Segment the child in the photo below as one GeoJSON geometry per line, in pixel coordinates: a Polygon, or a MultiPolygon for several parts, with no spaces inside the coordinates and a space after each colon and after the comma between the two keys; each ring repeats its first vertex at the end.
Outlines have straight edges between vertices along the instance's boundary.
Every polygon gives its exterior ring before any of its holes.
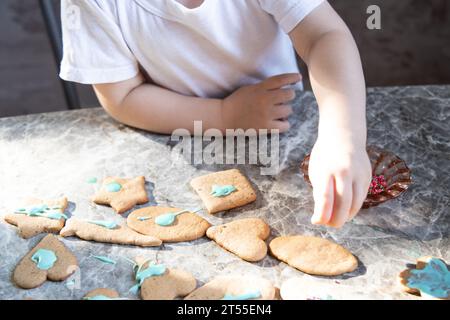
{"type": "Polygon", "coordinates": [[[295,97],[295,90],[286,86],[301,82],[295,55],[295,50],[309,67],[312,86],[319,105],[320,119],[318,139],[313,149],[310,164],[310,176],[314,189],[315,208],[311,223],[341,227],[358,213],[367,194],[371,177],[371,168],[366,150],[365,83],[358,50],[347,27],[330,5],[324,0],[72,0],[62,0],[64,55],[61,68],[61,77],[66,80],[93,85],[101,104],[110,115],[122,123],[145,130],[167,134],[178,128],[193,129],[194,120],[202,120],[204,131],[210,128],[227,129],[242,128],[290,130],[287,118],[293,113],[290,103],[295,97]]]}

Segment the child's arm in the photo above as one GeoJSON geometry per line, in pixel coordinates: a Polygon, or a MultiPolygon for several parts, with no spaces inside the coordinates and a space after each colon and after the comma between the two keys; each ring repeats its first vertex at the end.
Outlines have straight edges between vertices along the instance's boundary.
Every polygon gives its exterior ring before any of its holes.
{"type": "Polygon", "coordinates": [[[329,4],[325,2],[317,8],[298,25],[290,34],[292,40],[298,53],[309,67],[311,83],[319,105],[320,118],[318,139],[312,152],[309,173],[314,189],[315,208],[312,223],[341,227],[358,213],[367,194],[371,176],[371,169],[366,150],[366,106],[365,83],[360,57],[354,39],[345,24],[329,4]]]}
{"type": "Polygon", "coordinates": [[[93,85],[101,104],[109,114],[117,120],[128,125],[145,130],[167,134],[171,134],[175,129],[184,128],[194,133],[194,121],[203,121],[203,130],[214,128],[221,130],[238,128],[277,129],[284,131],[290,129],[287,120],[278,120],[287,118],[292,112],[289,102],[295,98],[295,92],[291,89],[281,89],[285,86],[301,81],[300,74],[287,74],[270,78],[258,84],[242,87],[225,99],[210,99],[185,96],[146,82],[143,76],[139,75],[132,79],[117,83],[93,85]]]}

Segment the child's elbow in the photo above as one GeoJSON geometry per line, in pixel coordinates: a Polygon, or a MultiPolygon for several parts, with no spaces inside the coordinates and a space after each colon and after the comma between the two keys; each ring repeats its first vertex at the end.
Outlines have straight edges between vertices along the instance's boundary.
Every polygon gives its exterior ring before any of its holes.
{"type": "Polygon", "coordinates": [[[108,103],[101,102],[101,105],[107,114],[115,120],[121,123],[126,124],[127,120],[126,121],[126,116],[122,109],[124,109],[120,104],[108,103]]]}
{"type": "Polygon", "coordinates": [[[126,116],[124,110],[124,103],[129,93],[129,91],[124,88],[116,84],[104,84],[100,85],[94,85],[94,90],[99,101],[104,110],[108,113],[111,117],[120,122],[124,122],[125,121],[124,117],[126,116]]]}

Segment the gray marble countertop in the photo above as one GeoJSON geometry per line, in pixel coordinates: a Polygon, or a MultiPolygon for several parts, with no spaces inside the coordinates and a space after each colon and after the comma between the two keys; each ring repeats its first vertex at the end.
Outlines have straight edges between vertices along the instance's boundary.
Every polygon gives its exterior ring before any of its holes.
{"type": "MultiPolygon", "coordinates": [[[[42,238],[43,234],[28,240],[18,238],[16,229],[2,221],[0,227],[0,299],[79,299],[90,290],[101,287],[115,288],[124,297],[136,298],[126,293],[134,284],[131,266],[124,258],[147,257],[171,267],[180,267],[192,272],[201,284],[218,275],[231,274],[250,274],[263,276],[278,286],[290,278],[298,277],[312,281],[312,285],[325,286],[332,283],[341,288],[339,297],[370,299],[416,299],[402,292],[397,285],[397,274],[421,255],[433,255],[450,261],[450,196],[449,192],[450,180],[450,86],[422,86],[417,87],[394,87],[369,89],[368,101],[369,143],[392,151],[405,160],[411,169],[414,183],[406,193],[397,199],[361,212],[356,219],[339,230],[311,225],[309,221],[313,207],[312,193],[299,171],[299,165],[303,158],[311,149],[316,138],[317,110],[315,99],[311,93],[300,93],[295,106],[296,114],[291,131],[281,137],[280,171],[276,176],[261,176],[259,165],[237,165],[258,188],[258,200],[253,204],[216,216],[201,214],[214,224],[245,217],[263,217],[272,227],[272,238],[278,235],[297,234],[315,235],[331,239],[351,250],[359,258],[360,266],[355,272],[340,277],[326,278],[308,276],[269,256],[259,263],[247,263],[220,248],[213,242],[203,239],[188,243],[166,244],[159,248],[143,248],[87,242],[74,238],[62,239],[79,259],[80,271],[63,283],[46,282],[40,288],[26,291],[15,287],[11,280],[11,274],[19,260],[42,238]],[[90,255],[107,256],[119,261],[114,267],[94,259],[90,255]]],[[[132,129],[114,122],[101,108],[0,119],[0,214],[17,207],[24,197],[31,196],[47,198],[65,195],[70,201],[70,214],[78,217],[94,219],[124,219],[109,208],[95,205],[89,200],[97,187],[86,182],[91,177],[103,178],[110,175],[129,177],[145,175],[152,205],[158,205],[194,208],[201,206],[200,198],[190,189],[189,181],[196,176],[233,167],[192,165],[177,153],[169,137],[132,129]]]]}

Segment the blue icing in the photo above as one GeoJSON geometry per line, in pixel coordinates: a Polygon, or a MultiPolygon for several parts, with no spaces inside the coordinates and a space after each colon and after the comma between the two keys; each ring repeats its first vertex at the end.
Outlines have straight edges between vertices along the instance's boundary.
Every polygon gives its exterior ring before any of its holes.
{"type": "Polygon", "coordinates": [[[93,178],[89,178],[87,181],[87,183],[92,184],[96,184],[98,180],[97,179],[96,177],[91,177],[93,178]]]}
{"type": "Polygon", "coordinates": [[[101,226],[108,229],[115,229],[117,227],[117,223],[116,223],[112,221],[88,221],[88,223],[89,223],[101,226]]]}
{"type": "Polygon", "coordinates": [[[108,264],[115,265],[117,262],[107,257],[103,256],[99,256],[93,255],[92,257],[104,263],[108,264]]]}
{"type": "Polygon", "coordinates": [[[261,297],[261,294],[259,290],[253,290],[255,291],[250,291],[246,293],[238,295],[226,294],[225,295],[222,300],[246,300],[257,299],[261,297]]]}
{"type": "Polygon", "coordinates": [[[115,193],[120,191],[121,189],[122,191],[122,185],[116,182],[111,182],[113,183],[110,183],[106,185],[106,189],[108,192],[112,192],[115,193]]]}
{"type": "MultiPolygon", "coordinates": [[[[172,225],[175,221],[176,217],[181,214],[190,212],[189,210],[181,210],[183,211],[176,212],[172,212],[160,215],[155,218],[155,223],[161,226],[168,226],[172,225]]],[[[146,221],[151,219],[153,217],[138,217],[137,219],[140,221],[146,221]]],[[[197,212],[201,210],[202,209],[197,209],[193,211],[192,212],[197,212]]]]}
{"type": "Polygon", "coordinates": [[[130,292],[137,294],[140,288],[146,279],[150,277],[163,275],[166,271],[166,267],[163,265],[150,265],[150,266],[143,270],[138,269],[138,270],[135,277],[137,284],[130,289],[130,292]]]}
{"type": "Polygon", "coordinates": [[[31,207],[26,213],[31,216],[36,215],[44,214],[46,209],[49,208],[45,205],[40,205],[42,206],[31,207]]]}
{"type": "Polygon", "coordinates": [[[67,220],[68,218],[66,215],[61,212],[61,208],[60,207],[56,207],[50,208],[46,205],[40,205],[38,206],[32,206],[30,207],[17,209],[14,213],[19,214],[25,214],[31,217],[42,217],[51,219],[56,220],[64,219],[67,220]]]}
{"type": "Polygon", "coordinates": [[[439,259],[433,258],[426,264],[425,269],[418,269],[410,271],[410,275],[407,282],[408,287],[419,290],[424,293],[437,298],[447,298],[450,293],[450,273],[445,263],[439,259]]]}
{"type": "Polygon", "coordinates": [[[58,220],[63,219],[67,220],[68,218],[65,214],[58,212],[48,212],[50,213],[46,213],[42,216],[51,219],[58,220]]]}
{"type": "Polygon", "coordinates": [[[190,212],[187,210],[183,210],[175,213],[167,213],[156,217],[155,219],[155,223],[161,226],[169,226],[173,224],[174,223],[177,216],[182,214],[185,213],[190,212]]]}
{"type": "Polygon", "coordinates": [[[57,260],[57,258],[54,252],[50,250],[43,249],[39,249],[32,255],[31,259],[37,266],[40,270],[48,270],[52,268],[57,260]]]}
{"type": "Polygon", "coordinates": [[[226,186],[213,185],[211,195],[215,197],[225,197],[238,190],[232,185],[224,185],[226,186]]]}
{"type": "Polygon", "coordinates": [[[168,226],[172,225],[175,221],[177,215],[173,213],[168,213],[159,216],[155,218],[155,223],[161,226],[168,226]]]}

